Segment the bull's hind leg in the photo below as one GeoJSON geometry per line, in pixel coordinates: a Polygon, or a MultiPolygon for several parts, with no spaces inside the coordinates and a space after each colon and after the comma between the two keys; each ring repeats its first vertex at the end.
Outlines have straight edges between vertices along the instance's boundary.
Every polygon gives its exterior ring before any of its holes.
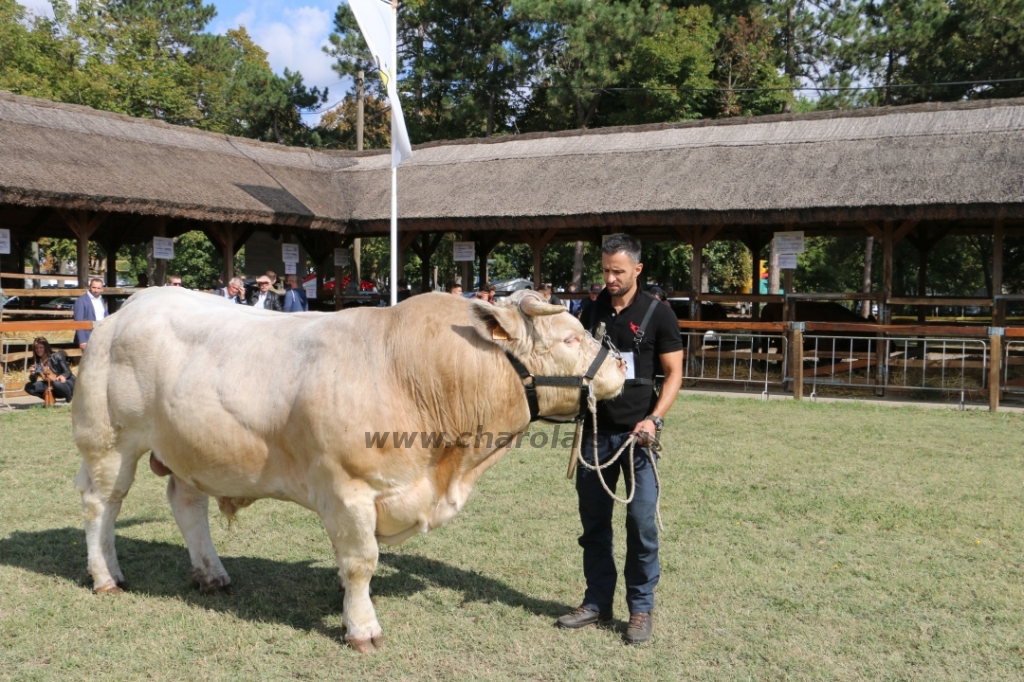
{"type": "Polygon", "coordinates": [[[122,502],[134,480],[138,457],[111,451],[98,456],[86,456],[75,480],[75,487],[81,494],[83,504],[89,572],[93,579],[95,593],[116,592],[126,582],[117,560],[115,545],[115,522],[120,510],[122,502]]]}
{"type": "Polygon", "coordinates": [[[209,497],[176,476],[171,475],[168,481],[167,494],[175,519],[184,538],[189,552],[195,582],[202,592],[208,593],[229,588],[230,579],[219,558],[213,545],[209,526],[208,505],[209,497]]]}
{"type": "Polygon", "coordinates": [[[344,589],[343,610],[343,624],[346,630],[345,638],[352,647],[361,652],[371,652],[383,647],[384,640],[369,593],[369,583],[378,563],[378,545],[376,539],[376,511],[371,491],[367,490],[347,490],[339,497],[334,490],[321,496],[320,514],[334,549],[341,582],[344,589]]]}

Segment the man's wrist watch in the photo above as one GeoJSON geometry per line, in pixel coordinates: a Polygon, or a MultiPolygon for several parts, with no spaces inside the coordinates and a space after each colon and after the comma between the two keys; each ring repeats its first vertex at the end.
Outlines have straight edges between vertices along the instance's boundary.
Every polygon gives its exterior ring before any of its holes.
{"type": "Polygon", "coordinates": [[[645,420],[649,420],[653,422],[655,426],[657,431],[661,431],[664,426],[664,420],[660,417],[652,414],[645,417],[645,420]]]}

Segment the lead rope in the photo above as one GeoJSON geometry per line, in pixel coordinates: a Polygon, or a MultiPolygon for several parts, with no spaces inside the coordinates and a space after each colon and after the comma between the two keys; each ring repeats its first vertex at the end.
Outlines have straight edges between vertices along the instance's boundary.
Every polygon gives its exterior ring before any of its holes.
{"type": "MultiPolygon", "coordinates": [[[[605,464],[600,464],[598,458],[597,418],[596,397],[590,384],[587,401],[588,409],[592,417],[594,463],[590,464],[584,458],[582,452],[582,439],[583,419],[577,421],[571,457],[571,462],[567,477],[572,478],[577,463],[587,469],[595,472],[605,492],[616,502],[626,505],[632,501],[636,492],[634,450],[639,438],[633,433],[605,464]],[[630,478],[633,487],[625,499],[618,497],[609,487],[600,472],[616,462],[628,446],[629,450],[630,478]]],[[[659,440],[653,436],[649,436],[650,442],[646,452],[654,474],[657,492],[656,501],[656,517],[660,531],[664,531],[660,508],[661,483],[656,461],[655,453],[661,454],[662,448],[659,440]]]]}

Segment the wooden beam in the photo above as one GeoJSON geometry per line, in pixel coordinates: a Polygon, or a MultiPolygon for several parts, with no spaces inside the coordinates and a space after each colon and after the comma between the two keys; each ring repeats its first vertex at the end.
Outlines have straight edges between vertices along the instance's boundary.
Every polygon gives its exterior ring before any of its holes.
{"type": "Polygon", "coordinates": [[[904,222],[894,231],[893,238],[894,244],[902,240],[912,230],[918,225],[918,221],[914,220],[909,220],[904,222]]]}
{"type": "Polygon", "coordinates": [[[891,221],[886,221],[882,230],[883,260],[882,305],[880,305],[880,315],[882,323],[888,323],[891,316],[889,300],[892,296],[894,236],[894,229],[891,221]]]}
{"type": "MultiPolygon", "coordinates": [[[[993,226],[992,285],[992,293],[994,297],[1002,294],[1003,276],[1004,226],[1002,220],[996,220],[993,226]]],[[[993,326],[1000,327],[1005,326],[1005,302],[994,300],[992,312],[993,316],[993,326]]]]}
{"type": "Polygon", "coordinates": [[[32,321],[0,322],[0,333],[13,332],[42,331],[58,331],[91,330],[94,323],[93,321],[71,321],[61,320],[57,321],[41,320],[32,321]]]}
{"type": "Polygon", "coordinates": [[[96,230],[109,216],[109,212],[99,212],[93,213],[83,210],[74,211],[63,209],[56,209],[78,240],[77,263],[79,286],[87,289],[89,276],[89,254],[88,245],[89,239],[96,230]]]}
{"type": "Polygon", "coordinates": [[[880,243],[884,241],[884,237],[882,229],[879,228],[877,224],[868,222],[860,222],[861,225],[867,233],[880,243]]]}

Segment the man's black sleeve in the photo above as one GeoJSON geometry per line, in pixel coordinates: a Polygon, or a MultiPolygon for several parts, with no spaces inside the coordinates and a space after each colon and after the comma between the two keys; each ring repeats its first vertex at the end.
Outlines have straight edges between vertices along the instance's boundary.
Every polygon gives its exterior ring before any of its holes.
{"type": "Polygon", "coordinates": [[[682,350],[683,345],[677,317],[670,307],[659,303],[658,308],[654,315],[654,320],[657,324],[654,339],[656,356],[682,350]]]}

